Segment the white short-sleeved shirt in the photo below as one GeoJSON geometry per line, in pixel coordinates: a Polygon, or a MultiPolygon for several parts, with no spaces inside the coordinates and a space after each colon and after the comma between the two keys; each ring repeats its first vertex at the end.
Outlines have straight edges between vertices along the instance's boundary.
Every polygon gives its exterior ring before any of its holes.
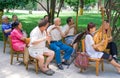
{"type": "MultiPolygon", "coordinates": [[[[75,28],[73,28],[75,27],[71,28],[66,36],[70,36],[75,34],[74,33],[75,28]]],[[[67,24],[63,27],[63,31],[64,33],[70,28],[68,24],[67,24]]]]}
{"type": "Polygon", "coordinates": [[[37,55],[42,54],[45,52],[49,52],[49,50],[46,46],[46,40],[43,41],[35,45],[32,45],[32,42],[37,41],[35,40],[41,39],[46,37],[46,32],[44,31],[45,32],[41,32],[38,26],[36,27],[31,31],[30,36],[30,47],[28,48],[29,52],[32,57],[36,57],[37,55]]]}
{"type": "MultiPolygon", "coordinates": [[[[52,41],[57,41],[62,39],[62,37],[59,30],[56,29],[53,29],[55,27],[55,25],[52,25],[48,27],[47,32],[49,32],[50,35],[51,36],[51,39],[52,41]],[[53,29],[53,30],[52,29],[53,29]]],[[[60,26],[61,30],[62,30],[62,27],[60,26]]]]}
{"type": "Polygon", "coordinates": [[[89,34],[87,34],[85,38],[85,45],[86,51],[90,57],[95,58],[101,58],[103,55],[103,53],[95,50],[92,45],[94,44],[94,42],[93,37],[89,34]]]}

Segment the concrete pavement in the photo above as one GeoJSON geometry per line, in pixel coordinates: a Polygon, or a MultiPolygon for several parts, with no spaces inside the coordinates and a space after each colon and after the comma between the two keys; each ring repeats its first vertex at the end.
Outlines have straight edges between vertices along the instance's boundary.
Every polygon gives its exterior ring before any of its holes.
{"type": "Polygon", "coordinates": [[[95,68],[94,66],[90,66],[84,73],[80,73],[80,72],[79,68],[76,68],[73,63],[72,65],[71,65],[69,69],[68,70],[66,66],[63,67],[66,69],[62,70],[58,70],[54,63],[51,63],[50,68],[54,70],[56,73],[52,76],[48,76],[44,74],[39,71],[39,72],[37,75],[35,72],[35,68],[33,64],[30,64],[27,71],[25,68],[25,67],[22,62],[22,59],[20,59],[20,62],[17,62],[15,58],[13,64],[14,65],[10,65],[10,56],[9,47],[7,47],[5,55],[3,52],[3,42],[0,42],[0,59],[1,57],[0,62],[0,78],[120,78],[120,74],[118,74],[114,67],[109,64],[105,62],[104,65],[105,63],[104,67],[105,71],[104,72],[100,71],[99,74],[99,76],[96,76],[95,72],[95,68]]]}

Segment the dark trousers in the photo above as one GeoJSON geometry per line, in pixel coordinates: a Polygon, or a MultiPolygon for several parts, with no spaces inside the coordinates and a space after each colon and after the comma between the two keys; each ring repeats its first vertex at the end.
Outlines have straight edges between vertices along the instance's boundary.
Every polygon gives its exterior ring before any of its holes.
{"type": "Polygon", "coordinates": [[[114,42],[110,42],[109,44],[108,42],[107,48],[110,49],[110,54],[113,56],[118,54],[117,49],[117,47],[115,43],[114,42]]]}

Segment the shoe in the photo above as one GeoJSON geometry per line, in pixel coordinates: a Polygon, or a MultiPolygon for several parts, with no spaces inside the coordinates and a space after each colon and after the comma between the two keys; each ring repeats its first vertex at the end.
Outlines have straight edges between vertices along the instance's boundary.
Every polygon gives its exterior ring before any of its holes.
{"type": "Polygon", "coordinates": [[[58,64],[57,66],[60,70],[64,70],[64,69],[62,65],[63,64],[58,64]]]}
{"type": "Polygon", "coordinates": [[[51,69],[50,68],[51,72],[53,72],[54,75],[55,71],[51,69]]]}
{"type": "Polygon", "coordinates": [[[50,69],[43,72],[44,71],[41,71],[45,74],[51,76],[53,75],[53,73],[50,69]]]}
{"type": "Polygon", "coordinates": [[[67,60],[66,59],[65,61],[61,63],[64,65],[69,65],[69,64],[67,60]]]}

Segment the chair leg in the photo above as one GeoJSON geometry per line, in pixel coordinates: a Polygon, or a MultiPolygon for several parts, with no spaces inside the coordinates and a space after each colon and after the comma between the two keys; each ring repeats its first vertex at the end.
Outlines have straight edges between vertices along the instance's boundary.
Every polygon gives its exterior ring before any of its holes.
{"type": "Polygon", "coordinates": [[[100,75],[99,74],[99,61],[96,61],[96,76],[100,75]]]}
{"type": "Polygon", "coordinates": [[[17,62],[19,59],[19,54],[17,52],[17,62]]]}
{"type": "Polygon", "coordinates": [[[4,47],[3,51],[5,54],[6,45],[6,41],[4,41],[4,47]]]}
{"type": "Polygon", "coordinates": [[[80,72],[82,73],[83,72],[83,68],[80,68],[80,72]]]}
{"type": "Polygon", "coordinates": [[[102,59],[101,65],[102,63],[101,67],[102,65],[101,69],[102,67],[102,71],[104,71],[104,63],[102,59]]]}
{"type": "Polygon", "coordinates": [[[37,59],[35,64],[36,74],[38,74],[38,63],[37,59]]]}
{"type": "Polygon", "coordinates": [[[26,70],[28,70],[28,62],[26,65],[26,70]]]}
{"type": "Polygon", "coordinates": [[[13,62],[13,53],[11,53],[11,64],[10,62],[11,66],[13,62]]]}

